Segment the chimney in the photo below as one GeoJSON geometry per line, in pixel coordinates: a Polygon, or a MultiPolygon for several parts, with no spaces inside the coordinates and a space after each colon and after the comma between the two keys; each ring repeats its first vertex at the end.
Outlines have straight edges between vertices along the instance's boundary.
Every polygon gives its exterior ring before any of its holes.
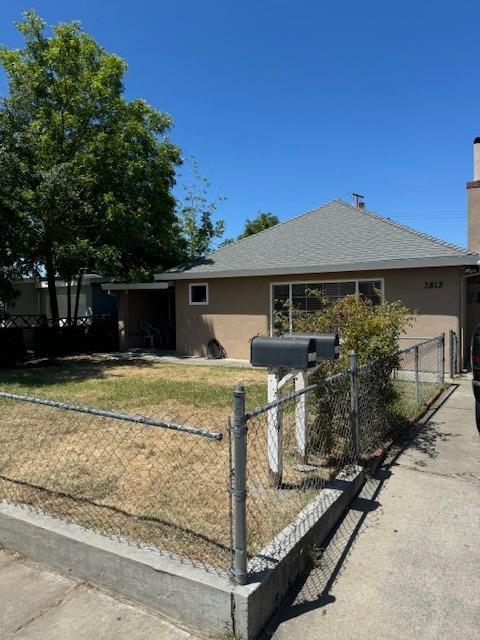
{"type": "Polygon", "coordinates": [[[467,182],[468,230],[468,248],[473,251],[480,253],[480,136],[474,139],[473,148],[473,181],[467,182]]]}

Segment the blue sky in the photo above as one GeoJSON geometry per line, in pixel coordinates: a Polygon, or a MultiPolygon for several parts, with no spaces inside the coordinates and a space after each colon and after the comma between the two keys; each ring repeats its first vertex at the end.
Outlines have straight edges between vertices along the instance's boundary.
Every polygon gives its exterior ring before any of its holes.
{"type": "MultiPolygon", "coordinates": [[[[283,220],[337,197],[350,201],[352,192],[364,193],[370,209],[462,246],[466,241],[465,184],[472,174],[472,139],[480,133],[479,37],[480,3],[472,0],[374,1],[256,0],[140,0],[126,2],[122,0],[9,0],[0,4],[0,43],[17,47],[22,43],[12,23],[19,18],[22,10],[33,6],[49,24],[76,18],[103,46],[127,59],[129,69],[125,87],[128,97],[141,97],[173,116],[176,124],[171,136],[187,156],[193,155],[212,183],[214,192],[226,197],[218,212],[227,221],[227,236],[239,233],[245,219],[262,210],[272,211],[283,220]]],[[[5,79],[0,76],[0,93],[5,91],[5,79]]]]}

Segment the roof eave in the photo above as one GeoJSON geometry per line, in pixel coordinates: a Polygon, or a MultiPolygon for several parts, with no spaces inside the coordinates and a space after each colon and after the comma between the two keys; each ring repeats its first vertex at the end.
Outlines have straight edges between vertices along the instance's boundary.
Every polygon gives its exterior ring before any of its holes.
{"type": "Polygon", "coordinates": [[[328,265],[310,265],[286,268],[282,267],[217,271],[192,271],[167,272],[155,274],[155,281],[170,280],[192,280],[239,277],[290,275],[316,273],[332,273],[352,271],[364,271],[421,268],[466,266],[477,265],[480,261],[480,254],[467,255],[415,258],[407,258],[392,260],[384,260],[328,265]]]}
{"type": "Polygon", "coordinates": [[[116,283],[108,282],[101,285],[102,289],[105,291],[118,291],[125,292],[131,290],[163,290],[168,288],[168,283],[163,281],[159,282],[139,283],[138,282],[128,283],[116,283]]]}

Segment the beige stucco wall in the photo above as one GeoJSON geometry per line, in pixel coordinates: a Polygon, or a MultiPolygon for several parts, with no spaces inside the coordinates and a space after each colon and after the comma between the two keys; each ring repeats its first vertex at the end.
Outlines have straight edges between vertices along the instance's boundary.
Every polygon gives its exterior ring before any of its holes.
{"type": "Polygon", "coordinates": [[[179,281],[175,282],[176,320],[176,336],[177,352],[195,355],[206,355],[206,348],[209,340],[214,337],[220,341],[227,353],[228,357],[245,359],[249,358],[249,341],[253,336],[268,333],[269,284],[270,280],[263,278],[221,278],[208,281],[209,291],[209,304],[205,306],[201,305],[189,305],[189,281],[179,281]]]}
{"type": "Polygon", "coordinates": [[[189,305],[189,281],[176,281],[176,308],[177,352],[195,355],[205,355],[207,342],[213,337],[219,340],[226,350],[228,357],[249,359],[249,339],[258,334],[268,333],[270,318],[270,284],[274,282],[364,279],[384,279],[385,299],[391,301],[400,300],[412,310],[419,310],[414,325],[407,333],[412,336],[434,336],[452,329],[459,334],[460,328],[461,298],[461,268],[442,268],[376,271],[372,272],[360,272],[312,274],[296,276],[233,278],[222,278],[206,280],[209,285],[209,305],[189,305]],[[442,288],[425,288],[425,282],[442,282],[442,288]]]}

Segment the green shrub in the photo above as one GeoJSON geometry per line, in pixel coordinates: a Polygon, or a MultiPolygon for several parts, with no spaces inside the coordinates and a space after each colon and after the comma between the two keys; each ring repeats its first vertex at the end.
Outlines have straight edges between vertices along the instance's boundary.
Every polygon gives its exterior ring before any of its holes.
{"type": "MultiPolygon", "coordinates": [[[[299,332],[339,333],[342,342],[340,359],[335,364],[335,370],[345,369],[348,365],[348,355],[351,350],[356,351],[359,363],[363,364],[379,358],[390,357],[398,350],[398,338],[413,322],[413,313],[400,302],[385,302],[381,304],[373,304],[371,300],[355,295],[350,295],[333,302],[323,298],[321,292],[309,290],[308,294],[319,299],[322,310],[313,313],[292,309],[292,331],[299,332]]],[[[276,319],[277,334],[281,334],[289,331],[287,314],[280,313],[276,319]]]]}
{"type": "MultiPolygon", "coordinates": [[[[319,298],[321,310],[314,313],[292,309],[292,331],[297,332],[338,333],[341,340],[340,357],[336,362],[324,362],[311,377],[312,382],[348,368],[350,351],[356,351],[358,364],[375,363],[363,370],[358,375],[359,391],[365,404],[369,407],[369,424],[364,424],[360,434],[360,444],[362,452],[369,450],[383,438],[391,426],[391,417],[389,408],[395,400],[395,389],[392,383],[391,373],[398,365],[398,338],[413,322],[413,313],[400,302],[389,302],[374,304],[368,299],[354,295],[347,296],[334,302],[323,299],[319,291],[310,291],[309,295],[319,298]]],[[[318,387],[311,405],[310,450],[331,459],[341,459],[350,454],[351,441],[349,436],[348,416],[344,402],[339,401],[350,394],[350,380],[347,376],[328,385],[318,387]]],[[[277,334],[287,333],[289,329],[288,317],[283,312],[276,319],[277,334]]]]}

